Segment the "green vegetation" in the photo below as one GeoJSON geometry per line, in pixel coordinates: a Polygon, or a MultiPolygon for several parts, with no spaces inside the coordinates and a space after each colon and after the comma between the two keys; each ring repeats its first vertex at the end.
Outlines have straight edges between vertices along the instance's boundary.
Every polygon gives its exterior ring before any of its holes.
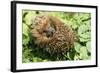
{"type": "Polygon", "coordinates": [[[72,27],[79,39],[78,43],[77,41],[76,43],[75,41],[74,48],[66,54],[64,55],[66,56],[64,56],[66,60],[87,60],[91,59],[91,14],[89,13],[81,13],[75,12],[77,13],[73,12],[52,12],[36,11],[29,11],[23,10],[23,14],[22,19],[23,19],[22,23],[23,27],[23,34],[22,32],[23,40],[22,38],[23,42],[22,57],[23,63],[35,62],[39,62],[54,61],[53,57],[50,56],[47,52],[40,49],[41,50],[37,50],[37,47],[36,49],[34,44],[30,44],[30,35],[28,34],[30,30],[30,27],[32,18],[33,18],[40,14],[47,14],[58,17],[62,20],[61,21],[68,25],[72,27]]]}

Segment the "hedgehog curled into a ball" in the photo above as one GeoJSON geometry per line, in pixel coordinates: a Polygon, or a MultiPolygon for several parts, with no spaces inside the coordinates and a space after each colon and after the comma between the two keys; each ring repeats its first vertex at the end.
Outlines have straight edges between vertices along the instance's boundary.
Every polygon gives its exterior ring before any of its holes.
{"type": "Polygon", "coordinates": [[[34,43],[38,45],[40,47],[44,49],[46,49],[47,52],[51,54],[56,54],[54,53],[59,54],[63,54],[68,52],[66,51],[68,51],[72,48],[73,48],[75,40],[75,35],[72,29],[68,25],[64,25],[64,23],[58,18],[53,16],[47,15],[38,15],[32,22],[31,29],[32,27],[31,32],[33,40],[34,38],[34,43]]]}

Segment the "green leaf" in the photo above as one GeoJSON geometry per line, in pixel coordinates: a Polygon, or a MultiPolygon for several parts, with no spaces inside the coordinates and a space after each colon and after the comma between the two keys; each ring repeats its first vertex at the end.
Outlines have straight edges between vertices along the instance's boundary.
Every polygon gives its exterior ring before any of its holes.
{"type": "Polygon", "coordinates": [[[79,60],[79,55],[75,54],[74,59],[75,60],[79,60]]]}
{"type": "Polygon", "coordinates": [[[90,13],[79,13],[80,19],[83,20],[90,18],[90,13]]]}
{"type": "Polygon", "coordinates": [[[86,26],[90,29],[88,30],[91,30],[91,20],[89,20],[82,23],[86,25],[88,25],[86,26]]]}
{"type": "Polygon", "coordinates": [[[82,23],[82,19],[81,21],[79,13],[76,13],[73,18],[74,21],[77,21],[75,22],[77,25],[81,25],[82,23]]]}
{"type": "Polygon", "coordinates": [[[88,59],[88,55],[87,48],[84,46],[80,48],[80,59],[84,59],[82,60],[88,59]]]}
{"type": "Polygon", "coordinates": [[[27,63],[31,61],[27,58],[26,58],[22,60],[24,62],[22,63],[27,63]]]}
{"type": "Polygon", "coordinates": [[[72,26],[73,29],[77,29],[78,27],[79,26],[75,24],[73,25],[72,26]]]}
{"type": "Polygon", "coordinates": [[[22,15],[23,20],[28,13],[28,11],[24,11],[23,10],[22,15]]]}
{"type": "Polygon", "coordinates": [[[46,59],[44,60],[43,61],[43,62],[47,62],[49,60],[46,59]]]}
{"type": "Polygon", "coordinates": [[[82,34],[81,33],[81,37],[85,39],[90,38],[90,34],[91,36],[90,32],[86,32],[82,34]]]}
{"type": "Polygon", "coordinates": [[[70,60],[74,60],[74,55],[75,57],[76,52],[73,48],[70,52],[67,52],[67,56],[69,59],[70,60]]]}
{"type": "Polygon", "coordinates": [[[28,36],[28,29],[29,29],[27,25],[23,23],[23,31],[22,31],[24,35],[28,36]]]}
{"type": "Polygon", "coordinates": [[[31,25],[32,23],[32,19],[36,16],[35,11],[29,11],[28,13],[23,20],[24,20],[27,25],[31,25]]]}
{"type": "Polygon", "coordinates": [[[91,58],[91,56],[88,56],[89,61],[91,58]]]}
{"type": "Polygon", "coordinates": [[[33,57],[33,62],[42,62],[42,59],[37,57],[33,57]]]}
{"type": "Polygon", "coordinates": [[[90,38],[86,39],[80,37],[79,40],[80,38],[80,42],[85,42],[90,41],[90,38]]]}
{"type": "Polygon", "coordinates": [[[76,52],[80,53],[78,52],[80,52],[81,45],[77,42],[74,43],[74,44],[76,52]]]}
{"type": "Polygon", "coordinates": [[[86,45],[88,52],[91,52],[91,42],[89,40],[86,44],[86,45]]]}
{"type": "Polygon", "coordinates": [[[87,25],[81,25],[78,30],[78,35],[80,36],[80,40],[81,42],[88,41],[90,38],[91,40],[91,33],[89,29],[91,28],[87,25]]]}
{"type": "Polygon", "coordinates": [[[29,37],[23,34],[23,40],[22,41],[24,45],[28,44],[29,40],[29,37]]]}
{"type": "Polygon", "coordinates": [[[24,45],[28,44],[29,40],[29,35],[28,34],[29,30],[28,32],[29,29],[27,25],[23,23],[23,31],[21,32],[23,32],[22,36],[23,40],[22,40],[24,45]]]}
{"type": "Polygon", "coordinates": [[[78,30],[78,34],[79,36],[84,38],[83,34],[88,30],[88,27],[85,25],[81,25],[78,30]]]}

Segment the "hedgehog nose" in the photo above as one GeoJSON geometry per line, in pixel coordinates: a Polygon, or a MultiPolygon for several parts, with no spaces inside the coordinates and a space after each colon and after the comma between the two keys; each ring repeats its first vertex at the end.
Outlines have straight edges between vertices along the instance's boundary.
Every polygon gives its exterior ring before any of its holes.
{"type": "Polygon", "coordinates": [[[48,37],[52,37],[53,36],[53,32],[52,31],[48,31],[46,35],[48,37]]]}
{"type": "Polygon", "coordinates": [[[52,27],[49,27],[47,32],[46,35],[48,37],[52,37],[55,31],[56,30],[52,27]]]}

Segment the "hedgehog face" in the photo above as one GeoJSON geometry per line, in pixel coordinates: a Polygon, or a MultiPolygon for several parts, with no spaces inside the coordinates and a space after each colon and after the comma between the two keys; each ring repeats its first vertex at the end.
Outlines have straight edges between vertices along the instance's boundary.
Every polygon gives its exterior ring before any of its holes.
{"type": "Polygon", "coordinates": [[[46,34],[47,37],[52,37],[55,32],[55,29],[54,28],[50,26],[47,31],[46,34]]]}
{"type": "MultiPolygon", "coordinates": [[[[42,35],[47,37],[48,38],[52,37],[56,30],[55,26],[52,22],[52,20],[51,22],[49,18],[46,17],[48,16],[37,16],[34,20],[34,26],[41,35],[42,33],[42,35]]],[[[32,25],[32,27],[33,27],[33,26],[32,25]]]]}
{"type": "Polygon", "coordinates": [[[51,23],[47,23],[47,26],[44,26],[47,28],[43,29],[43,32],[46,36],[48,38],[52,37],[53,35],[56,31],[57,30],[53,27],[52,27],[51,23]]]}

